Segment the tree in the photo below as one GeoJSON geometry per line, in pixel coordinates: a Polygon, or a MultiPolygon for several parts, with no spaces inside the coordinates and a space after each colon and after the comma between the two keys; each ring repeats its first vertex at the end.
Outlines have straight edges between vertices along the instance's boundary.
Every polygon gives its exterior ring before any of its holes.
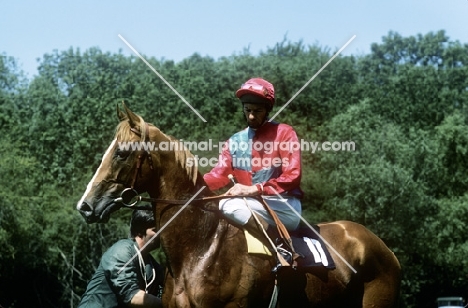
{"type": "Polygon", "coordinates": [[[451,42],[443,30],[436,33],[431,32],[426,35],[420,35],[404,38],[397,33],[391,32],[384,38],[382,44],[371,44],[371,54],[364,56],[358,63],[362,92],[365,97],[372,97],[373,111],[401,125],[406,128],[410,127],[427,129],[441,123],[445,116],[456,110],[460,110],[465,108],[467,97],[465,86],[467,75],[467,43],[463,46],[458,42],[451,42]]]}
{"type": "MultiPolygon", "coordinates": [[[[252,77],[264,77],[275,84],[277,102],[270,115],[275,114],[334,54],[330,49],[316,45],[306,46],[301,42],[289,42],[287,38],[253,57],[248,50],[215,60],[196,53],[180,62],[151,58],[146,59],[208,122],[203,122],[141,59],[119,53],[104,53],[98,48],[57,51],[44,55],[39,66],[39,75],[27,82],[13,58],[2,55],[0,61],[0,167],[2,174],[0,181],[0,293],[1,305],[18,306],[72,306],[76,305],[104,250],[118,238],[125,236],[129,213],[121,210],[107,225],[86,225],[75,210],[75,206],[112,138],[117,121],[115,114],[116,105],[124,101],[135,111],[166,133],[187,141],[224,141],[245,124],[235,92],[242,82],[252,77]],[[32,282],[33,297],[29,300],[17,294],[18,276],[32,282]]],[[[468,44],[451,41],[444,31],[406,37],[391,31],[378,43],[372,45],[370,54],[360,56],[339,56],[324,69],[274,120],[294,125],[300,139],[313,142],[355,142],[355,151],[303,151],[303,188],[306,194],[303,213],[310,222],[350,219],[364,224],[382,238],[395,251],[404,269],[402,300],[405,307],[429,306],[430,296],[454,291],[463,293],[467,286],[465,269],[466,239],[462,226],[466,225],[467,121],[468,44]]],[[[198,156],[217,157],[217,148],[210,152],[194,151],[198,156]]],[[[208,166],[199,169],[203,172],[210,170],[208,166]]]]}

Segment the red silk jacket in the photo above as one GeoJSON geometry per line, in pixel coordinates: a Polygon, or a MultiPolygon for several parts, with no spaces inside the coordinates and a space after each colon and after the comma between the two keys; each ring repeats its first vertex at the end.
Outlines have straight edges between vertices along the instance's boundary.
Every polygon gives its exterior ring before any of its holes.
{"type": "Polygon", "coordinates": [[[204,180],[212,191],[225,187],[230,181],[227,175],[231,174],[236,178],[237,182],[246,185],[261,184],[264,195],[276,195],[275,190],[281,194],[303,198],[303,193],[300,188],[301,172],[301,158],[300,143],[293,128],[289,125],[272,122],[266,122],[259,128],[255,130],[249,127],[233,135],[224,145],[217,164],[210,172],[204,175],[204,180]]]}

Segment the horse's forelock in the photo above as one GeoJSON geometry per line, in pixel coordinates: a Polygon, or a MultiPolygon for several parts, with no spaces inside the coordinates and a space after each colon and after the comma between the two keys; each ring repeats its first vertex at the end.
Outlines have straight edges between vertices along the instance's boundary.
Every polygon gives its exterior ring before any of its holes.
{"type": "MultiPolygon", "coordinates": [[[[120,141],[127,141],[131,140],[134,135],[134,134],[131,130],[132,127],[129,120],[127,119],[123,119],[117,126],[115,132],[115,138],[120,141]]],[[[145,122],[142,117],[137,115],[140,120],[140,122],[136,128],[135,126],[136,129],[140,131],[140,141],[143,142],[145,141],[146,127],[145,122]]]]}

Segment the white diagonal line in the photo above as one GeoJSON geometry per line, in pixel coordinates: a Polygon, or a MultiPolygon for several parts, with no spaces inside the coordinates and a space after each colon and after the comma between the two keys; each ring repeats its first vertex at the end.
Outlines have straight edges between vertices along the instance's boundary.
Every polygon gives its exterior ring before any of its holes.
{"type": "Polygon", "coordinates": [[[281,107],[275,115],[269,119],[270,123],[278,114],[282,112],[284,108],[285,108],[303,91],[325,68],[330,63],[351,43],[351,41],[355,39],[356,35],[354,35],[351,39],[332,56],[322,67],[315,75],[311,77],[307,83],[293,95],[287,103],[281,107]]]}
{"type": "MultiPolygon", "coordinates": [[[[177,217],[195,198],[206,186],[204,186],[191,197],[179,210],[160,228],[158,232],[153,235],[150,239],[140,250],[140,252],[144,250],[144,248],[148,245],[177,217]]],[[[133,259],[137,257],[136,253],[116,274],[120,274],[125,268],[133,259]]]]}
{"type": "Polygon", "coordinates": [[[148,63],[144,57],[142,57],[138,51],[133,48],[120,34],[118,34],[119,38],[140,58],[164,83],[190,108],[192,109],[192,110],[202,121],[207,122],[191,104],[167,81],[166,80],[163,76],[148,63]]]}
{"type": "Polygon", "coordinates": [[[357,273],[356,269],[343,258],[320,234],[302,217],[287,201],[287,200],[282,197],[274,188],[270,186],[277,196],[288,205],[288,206],[294,213],[296,215],[317,235],[340,259],[355,273],[357,273]]]}

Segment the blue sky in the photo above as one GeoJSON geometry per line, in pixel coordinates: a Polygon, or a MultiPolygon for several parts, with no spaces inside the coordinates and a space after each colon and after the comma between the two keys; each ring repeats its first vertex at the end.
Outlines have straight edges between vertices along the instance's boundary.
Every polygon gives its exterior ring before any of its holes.
{"type": "Polygon", "coordinates": [[[345,49],[344,54],[361,54],[369,52],[371,43],[378,42],[390,31],[395,31],[404,36],[422,34],[443,29],[452,40],[468,43],[468,30],[467,26],[468,0],[405,0],[383,1],[376,0],[296,1],[257,0],[253,1],[215,1],[209,0],[190,1],[124,0],[80,1],[19,1],[3,1],[0,23],[0,53],[16,58],[24,71],[30,76],[36,73],[37,59],[54,50],[62,51],[71,47],[85,50],[91,47],[98,47],[105,52],[117,53],[121,49],[125,55],[133,53],[118,36],[120,34],[144,56],[179,61],[197,52],[204,56],[216,58],[242,52],[244,48],[249,48],[252,54],[273,46],[285,37],[294,42],[301,40],[307,45],[317,45],[337,50],[356,34],[354,41],[345,49]]]}

